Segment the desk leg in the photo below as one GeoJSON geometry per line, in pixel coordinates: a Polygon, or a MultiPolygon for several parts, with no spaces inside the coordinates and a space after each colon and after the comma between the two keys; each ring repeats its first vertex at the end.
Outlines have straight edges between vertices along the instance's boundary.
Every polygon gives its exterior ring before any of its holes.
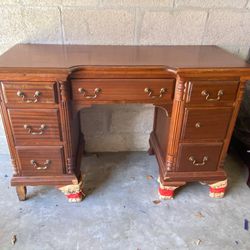
{"type": "Polygon", "coordinates": [[[24,201],[26,200],[26,196],[27,190],[26,186],[16,186],[16,191],[18,198],[20,201],[24,201]]]}
{"type": "Polygon", "coordinates": [[[150,141],[149,140],[149,144],[150,146],[148,150],[148,154],[150,155],[154,155],[155,153],[150,141]]]}
{"type": "Polygon", "coordinates": [[[68,199],[69,202],[81,202],[85,196],[84,192],[83,191],[83,182],[81,177],[81,180],[77,183],[76,183],[69,185],[58,187],[59,190],[63,192],[68,199]]]}
{"type": "Polygon", "coordinates": [[[158,193],[161,200],[162,199],[166,200],[170,199],[173,199],[174,197],[174,193],[176,189],[186,184],[186,182],[168,182],[163,184],[160,180],[160,178],[158,179],[159,185],[158,193]]]}
{"type": "Polygon", "coordinates": [[[213,198],[222,198],[224,197],[227,186],[227,178],[226,180],[220,181],[215,183],[209,184],[210,189],[209,190],[209,196],[213,198]]]}

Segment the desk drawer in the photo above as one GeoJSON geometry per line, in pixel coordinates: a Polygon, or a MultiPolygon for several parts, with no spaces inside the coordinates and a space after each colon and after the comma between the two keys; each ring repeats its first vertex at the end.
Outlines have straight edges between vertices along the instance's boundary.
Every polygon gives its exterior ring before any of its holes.
{"type": "Polygon", "coordinates": [[[216,171],[218,166],[220,154],[222,149],[222,143],[211,143],[207,144],[180,144],[179,149],[177,163],[177,171],[188,172],[211,171],[216,171]]]}
{"type": "Polygon", "coordinates": [[[53,104],[51,103],[56,103],[56,83],[54,82],[3,82],[2,85],[5,103],[12,104],[19,103],[17,104],[23,103],[28,105],[31,104],[36,104],[36,105],[48,103],[53,104]]]}
{"type": "Polygon", "coordinates": [[[63,174],[64,170],[64,165],[63,148],[61,147],[16,147],[17,152],[19,160],[21,167],[21,171],[22,175],[28,176],[32,176],[57,175],[63,174]]]}
{"type": "Polygon", "coordinates": [[[186,108],[185,113],[182,134],[182,140],[198,140],[202,139],[209,140],[222,140],[225,138],[232,113],[232,107],[225,108],[221,107],[211,108],[186,108]]]}
{"type": "Polygon", "coordinates": [[[84,80],[73,80],[72,83],[73,101],[89,101],[93,100],[100,101],[146,101],[151,102],[166,101],[171,100],[173,96],[174,86],[174,79],[109,79],[87,79],[89,80],[82,79],[84,80]]]}
{"type": "Polygon", "coordinates": [[[192,81],[189,88],[189,97],[187,101],[191,104],[218,105],[226,105],[224,104],[232,105],[236,98],[238,87],[238,82],[236,81],[192,81]]]}
{"type": "Polygon", "coordinates": [[[8,111],[10,118],[14,138],[16,145],[25,145],[30,144],[32,145],[40,143],[46,143],[47,145],[51,142],[61,142],[59,115],[59,111],[56,109],[9,109],[8,111]]]}

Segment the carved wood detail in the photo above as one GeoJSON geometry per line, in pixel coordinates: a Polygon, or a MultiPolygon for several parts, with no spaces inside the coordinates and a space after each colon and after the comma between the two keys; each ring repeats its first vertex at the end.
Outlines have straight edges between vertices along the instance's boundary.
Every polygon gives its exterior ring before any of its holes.
{"type": "Polygon", "coordinates": [[[184,111],[184,102],[187,85],[187,83],[184,78],[177,77],[176,84],[175,94],[173,104],[171,119],[171,122],[169,132],[169,138],[166,157],[166,169],[164,174],[164,178],[166,175],[168,170],[169,171],[173,171],[175,167],[176,158],[178,147],[181,131],[181,127],[184,111]]]}
{"type": "Polygon", "coordinates": [[[11,161],[13,174],[15,176],[19,174],[18,172],[17,163],[16,165],[16,160],[12,158],[11,157],[11,161]]]}
{"type": "Polygon", "coordinates": [[[73,166],[74,160],[72,146],[71,123],[70,125],[70,123],[72,115],[70,108],[69,84],[71,84],[67,81],[60,81],[62,82],[58,82],[60,91],[60,109],[61,119],[62,133],[64,144],[65,159],[66,165],[66,172],[69,174],[73,174],[74,170],[74,164],[73,166]]]}

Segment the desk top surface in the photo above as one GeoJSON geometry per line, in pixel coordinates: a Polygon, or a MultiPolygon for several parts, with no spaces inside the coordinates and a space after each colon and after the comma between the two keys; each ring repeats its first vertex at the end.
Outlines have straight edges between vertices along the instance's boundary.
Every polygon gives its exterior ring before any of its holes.
{"type": "Polygon", "coordinates": [[[250,68],[250,64],[216,46],[118,46],[96,45],[61,45],[21,44],[15,46],[1,56],[0,57],[0,68],[33,68],[66,69],[76,66],[82,65],[83,66],[164,66],[177,69],[184,68],[250,68]]]}

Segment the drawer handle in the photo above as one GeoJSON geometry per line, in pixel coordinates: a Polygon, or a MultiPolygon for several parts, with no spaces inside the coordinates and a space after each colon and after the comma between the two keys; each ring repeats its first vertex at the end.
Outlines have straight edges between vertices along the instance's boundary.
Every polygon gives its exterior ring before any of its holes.
{"type": "Polygon", "coordinates": [[[189,159],[189,161],[191,161],[193,165],[198,166],[204,166],[208,160],[208,157],[206,156],[203,157],[203,161],[201,162],[197,162],[194,158],[194,156],[190,156],[189,159]]]}
{"type": "Polygon", "coordinates": [[[39,96],[41,96],[41,92],[39,91],[35,91],[34,95],[32,99],[31,98],[27,98],[24,92],[23,92],[19,90],[17,93],[17,96],[22,98],[22,101],[28,103],[37,103],[38,101],[39,96]]]}
{"type": "Polygon", "coordinates": [[[206,96],[206,100],[209,101],[220,101],[221,99],[221,95],[222,97],[224,93],[223,90],[219,90],[217,94],[217,98],[210,98],[210,94],[207,90],[203,90],[201,93],[202,96],[206,96]]]}
{"type": "Polygon", "coordinates": [[[200,128],[201,127],[201,123],[199,122],[198,121],[195,125],[195,128],[200,128]]]}
{"type": "Polygon", "coordinates": [[[33,130],[32,126],[25,124],[24,126],[24,130],[25,128],[29,134],[34,135],[40,135],[44,134],[44,133],[47,128],[48,127],[44,124],[42,124],[38,130],[38,132],[34,131],[33,130]]]}
{"type": "Polygon", "coordinates": [[[163,94],[164,94],[168,91],[167,90],[166,88],[161,88],[159,96],[155,95],[153,95],[153,91],[149,88],[145,88],[144,91],[144,92],[148,94],[149,97],[154,98],[162,98],[163,94]]]}
{"type": "Polygon", "coordinates": [[[80,89],[79,87],[78,92],[83,95],[86,99],[95,99],[99,94],[102,90],[99,88],[95,88],[94,93],[94,95],[87,95],[87,93],[85,89],[81,88],[80,89]]]}
{"type": "Polygon", "coordinates": [[[35,160],[31,160],[30,162],[33,166],[35,168],[38,170],[46,170],[49,166],[51,164],[51,160],[46,160],[42,165],[38,164],[35,160]]]}

